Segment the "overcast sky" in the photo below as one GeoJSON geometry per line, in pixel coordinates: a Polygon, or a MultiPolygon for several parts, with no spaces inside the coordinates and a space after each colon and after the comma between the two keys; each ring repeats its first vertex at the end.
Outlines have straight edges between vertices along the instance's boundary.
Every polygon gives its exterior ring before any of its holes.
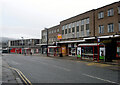
{"type": "Polygon", "coordinates": [[[0,32],[1,32],[0,36],[14,38],[22,38],[20,37],[29,38],[41,38],[41,33],[40,33],[45,27],[48,28],[59,24],[60,22],[61,21],[77,15],[93,9],[94,9],[110,4],[114,2],[118,1],[120,0],[1,0],[0,3],[0,32]]]}

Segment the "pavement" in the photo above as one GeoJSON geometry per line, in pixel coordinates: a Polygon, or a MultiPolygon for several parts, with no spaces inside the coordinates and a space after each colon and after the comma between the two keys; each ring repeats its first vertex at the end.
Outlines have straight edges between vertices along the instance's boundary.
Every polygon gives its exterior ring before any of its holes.
{"type": "MultiPolygon", "coordinates": [[[[8,85],[6,84],[11,85],[23,85],[23,84],[17,73],[13,70],[8,67],[10,67],[6,61],[5,60],[1,60],[2,62],[2,79],[1,84],[4,85],[8,85]]],[[[2,59],[2,58],[1,57],[1,59],[2,59]]]]}

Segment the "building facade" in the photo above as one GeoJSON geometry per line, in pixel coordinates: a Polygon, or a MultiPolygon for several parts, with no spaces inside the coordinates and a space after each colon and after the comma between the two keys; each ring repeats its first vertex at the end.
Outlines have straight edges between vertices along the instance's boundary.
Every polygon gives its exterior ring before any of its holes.
{"type": "MultiPolygon", "coordinates": [[[[59,42],[56,38],[56,30],[50,31],[48,30],[54,29],[54,27],[47,30],[48,34],[48,36],[45,40],[49,42],[47,43],[57,42],[56,46],[60,46],[61,48],[61,52],[63,56],[78,56],[82,58],[80,59],[86,58],[96,60],[94,59],[98,60],[100,59],[106,61],[110,61],[113,59],[120,58],[120,2],[116,2],[111,4],[110,4],[97,9],[91,10],[89,11],[78,15],[65,20],[61,21],[59,27],[59,31],[58,33],[62,35],[62,39],[59,40],[59,42]]],[[[44,39],[46,38],[42,37],[44,41],[44,39]]],[[[44,32],[45,30],[41,31],[44,32]]],[[[57,29],[57,26],[56,27],[57,29]]]]}
{"type": "Polygon", "coordinates": [[[39,53],[41,49],[37,46],[35,45],[38,44],[39,44],[40,40],[38,39],[22,39],[18,40],[14,40],[8,41],[8,46],[11,54],[12,53],[25,54],[23,53],[30,54],[31,52],[34,53],[39,53]]]}

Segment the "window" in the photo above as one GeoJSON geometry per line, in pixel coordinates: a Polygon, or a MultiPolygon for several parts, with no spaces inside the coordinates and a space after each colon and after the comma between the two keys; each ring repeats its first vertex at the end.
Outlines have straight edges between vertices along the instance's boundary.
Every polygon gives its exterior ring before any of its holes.
{"type": "Polygon", "coordinates": [[[56,29],[54,29],[54,33],[56,33],[56,29]]]}
{"type": "Polygon", "coordinates": [[[71,28],[69,28],[69,33],[71,33],[71,28]]]}
{"type": "Polygon", "coordinates": [[[99,25],[99,33],[104,33],[104,26],[103,25],[99,25]]]}
{"type": "Polygon", "coordinates": [[[72,32],[75,32],[75,27],[73,27],[72,30],[72,32]]]}
{"type": "Polygon", "coordinates": [[[52,32],[53,34],[53,29],[52,32]]]}
{"type": "Polygon", "coordinates": [[[81,26],[81,31],[84,31],[84,25],[81,26]]]}
{"type": "Polygon", "coordinates": [[[90,31],[88,29],[86,32],[87,37],[88,36],[89,36],[90,31]]]}
{"type": "Polygon", "coordinates": [[[64,26],[62,26],[62,35],[64,35],[64,26]]]}
{"type": "Polygon", "coordinates": [[[64,30],[62,30],[62,35],[64,35],[64,30]]]}
{"type": "Polygon", "coordinates": [[[71,24],[69,24],[68,28],[71,28],[71,24]]]}
{"type": "Polygon", "coordinates": [[[114,32],[114,24],[112,23],[110,24],[108,24],[108,32],[114,32]]]}
{"type": "Polygon", "coordinates": [[[118,14],[120,14],[120,5],[118,8],[118,14]]]}
{"type": "Polygon", "coordinates": [[[98,19],[100,19],[104,18],[104,12],[99,12],[98,15],[98,19]]]}
{"type": "Polygon", "coordinates": [[[89,24],[89,18],[86,19],[86,24],[89,24]]]}
{"type": "Polygon", "coordinates": [[[83,38],[84,34],[84,31],[81,31],[81,35],[83,38]]]}
{"type": "Polygon", "coordinates": [[[57,32],[59,32],[59,28],[58,27],[57,32]]]}
{"type": "Polygon", "coordinates": [[[114,10],[112,9],[114,8],[108,10],[108,16],[113,16],[114,14],[114,10]]]}
{"type": "Polygon", "coordinates": [[[76,27],[76,32],[79,32],[79,26],[76,27]]]}
{"type": "Polygon", "coordinates": [[[77,26],[79,26],[80,22],[79,20],[77,23],[77,26]]]}
{"type": "Polygon", "coordinates": [[[72,27],[75,27],[75,23],[72,23],[72,27]]]}
{"type": "Polygon", "coordinates": [[[84,20],[81,20],[81,25],[84,25],[84,20]]]}
{"type": "Polygon", "coordinates": [[[120,31],[120,21],[119,23],[119,33],[120,31]]]}
{"type": "Polygon", "coordinates": [[[67,29],[65,29],[65,34],[67,34],[67,29]]]}
{"type": "Polygon", "coordinates": [[[89,24],[86,24],[86,30],[89,30],[89,24]]]}
{"type": "Polygon", "coordinates": [[[65,29],[67,29],[68,25],[67,26],[66,24],[65,29]]]}

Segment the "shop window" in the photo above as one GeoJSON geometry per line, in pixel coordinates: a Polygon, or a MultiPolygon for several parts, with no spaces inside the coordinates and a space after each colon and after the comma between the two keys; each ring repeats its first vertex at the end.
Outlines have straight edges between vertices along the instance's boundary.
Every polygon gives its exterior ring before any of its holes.
{"type": "Polygon", "coordinates": [[[114,11],[112,7],[111,9],[108,10],[108,16],[113,16],[114,15],[114,11]]]}
{"type": "Polygon", "coordinates": [[[117,57],[120,57],[120,47],[118,45],[117,50],[117,57]]]}
{"type": "Polygon", "coordinates": [[[110,24],[108,24],[108,32],[114,32],[114,24],[112,23],[110,24]]]}

